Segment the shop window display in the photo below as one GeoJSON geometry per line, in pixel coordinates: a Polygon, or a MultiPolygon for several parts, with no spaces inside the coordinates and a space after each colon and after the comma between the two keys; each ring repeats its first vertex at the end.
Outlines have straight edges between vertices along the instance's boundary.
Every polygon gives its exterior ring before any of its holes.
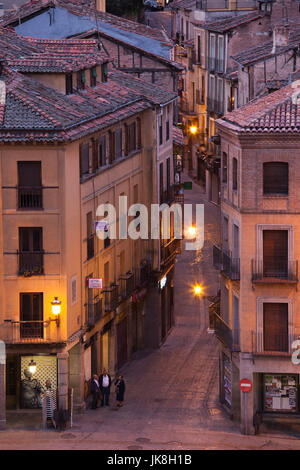
{"type": "Polygon", "coordinates": [[[264,407],[265,411],[272,412],[297,412],[297,375],[264,375],[264,407]]]}

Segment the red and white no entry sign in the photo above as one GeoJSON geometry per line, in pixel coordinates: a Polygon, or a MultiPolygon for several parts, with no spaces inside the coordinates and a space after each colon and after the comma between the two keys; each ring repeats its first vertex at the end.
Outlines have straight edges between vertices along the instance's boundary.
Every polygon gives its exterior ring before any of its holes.
{"type": "Polygon", "coordinates": [[[250,392],[252,389],[252,382],[250,380],[246,379],[242,379],[239,384],[240,390],[244,392],[250,392]]]}

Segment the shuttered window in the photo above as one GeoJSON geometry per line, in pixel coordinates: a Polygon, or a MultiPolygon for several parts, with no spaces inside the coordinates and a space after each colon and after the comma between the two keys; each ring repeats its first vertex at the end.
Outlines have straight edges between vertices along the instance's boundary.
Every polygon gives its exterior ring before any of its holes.
{"type": "Polygon", "coordinates": [[[116,151],[115,156],[117,158],[121,158],[122,156],[122,130],[120,129],[115,132],[115,147],[116,151]]]}
{"type": "Polygon", "coordinates": [[[223,183],[227,183],[227,164],[228,166],[227,159],[227,153],[223,152],[222,164],[222,181],[223,183]]]}
{"type": "Polygon", "coordinates": [[[268,162],[263,164],[263,194],[288,194],[288,163],[282,162],[268,162]]]}
{"type": "Polygon", "coordinates": [[[264,277],[283,277],[287,276],[288,272],[288,230],[263,230],[263,261],[264,277]]]}
{"type": "Polygon", "coordinates": [[[20,187],[29,187],[40,188],[42,184],[41,181],[41,162],[18,162],[18,183],[20,187]]]}
{"type": "Polygon", "coordinates": [[[25,323],[21,323],[20,328],[20,338],[43,338],[43,293],[20,293],[20,321],[25,323]]]}
{"type": "Polygon", "coordinates": [[[288,352],[288,303],[264,303],[263,310],[263,323],[264,333],[263,337],[264,343],[264,351],[277,351],[288,352]]]}
{"type": "Polygon", "coordinates": [[[109,131],[109,162],[112,163],[115,159],[115,137],[113,132],[111,131],[109,131]]]}
{"type": "Polygon", "coordinates": [[[87,143],[85,144],[81,144],[80,147],[80,175],[82,176],[89,173],[89,144],[87,143]]]}
{"type": "Polygon", "coordinates": [[[98,164],[100,168],[106,164],[106,138],[107,137],[103,136],[98,140],[98,164]]]}
{"type": "Polygon", "coordinates": [[[129,151],[131,152],[135,150],[136,148],[136,124],[134,121],[129,127],[129,151]]]}
{"type": "Polygon", "coordinates": [[[139,118],[137,118],[137,148],[140,149],[142,145],[141,130],[141,119],[139,118]]]}
{"type": "Polygon", "coordinates": [[[232,166],[233,164],[232,171],[232,188],[233,190],[237,190],[238,185],[237,180],[237,175],[238,163],[236,158],[233,158],[232,161],[232,166]]]}

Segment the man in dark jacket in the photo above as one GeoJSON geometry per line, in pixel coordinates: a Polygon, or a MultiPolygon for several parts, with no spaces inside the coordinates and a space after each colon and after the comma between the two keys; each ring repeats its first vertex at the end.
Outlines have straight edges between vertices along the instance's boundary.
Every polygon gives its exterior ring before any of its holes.
{"type": "Polygon", "coordinates": [[[94,375],[90,386],[90,391],[92,395],[92,409],[96,409],[97,407],[97,401],[99,397],[100,393],[100,388],[97,375],[94,375]]]}
{"type": "Polygon", "coordinates": [[[101,406],[104,406],[104,400],[106,406],[109,406],[109,401],[111,382],[111,378],[109,374],[107,373],[106,369],[103,369],[103,373],[101,374],[99,378],[99,382],[100,390],[102,394],[101,406]]]}

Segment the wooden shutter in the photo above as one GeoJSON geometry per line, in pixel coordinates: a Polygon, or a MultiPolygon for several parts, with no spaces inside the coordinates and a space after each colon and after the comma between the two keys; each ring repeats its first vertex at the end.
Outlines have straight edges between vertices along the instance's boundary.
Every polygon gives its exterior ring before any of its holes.
{"type": "Polygon", "coordinates": [[[107,137],[103,136],[99,139],[98,143],[99,143],[98,149],[99,153],[99,164],[98,162],[99,167],[104,166],[106,163],[106,138],[107,137]]]}
{"type": "Polygon", "coordinates": [[[264,351],[288,351],[288,303],[264,303],[263,310],[264,341],[264,351]]]}
{"type": "Polygon", "coordinates": [[[119,129],[115,132],[115,136],[116,154],[116,158],[120,158],[122,155],[122,131],[123,130],[119,129]]]}
{"type": "Polygon", "coordinates": [[[288,230],[263,230],[263,257],[264,275],[270,277],[279,277],[287,275],[288,267],[288,230]]]}
{"type": "Polygon", "coordinates": [[[92,141],[92,171],[94,172],[97,170],[98,166],[98,148],[96,139],[93,138],[92,141]]]}
{"type": "Polygon", "coordinates": [[[136,148],[136,123],[134,122],[130,125],[129,130],[129,144],[130,152],[135,150],[136,148]]]}
{"type": "Polygon", "coordinates": [[[263,190],[264,194],[288,194],[288,163],[282,162],[267,162],[263,164],[263,190]]]}
{"type": "Polygon", "coordinates": [[[89,173],[89,144],[87,143],[85,144],[81,144],[80,147],[80,172],[81,176],[85,175],[85,174],[89,173]]]}
{"type": "Polygon", "coordinates": [[[128,155],[130,152],[130,130],[128,125],[126,123],[125,126],[125,155],[128,155]]]}
{"type": "Polygon", "coordinates": [[[232,162],[233,166],[232,171],[232,188],[233,190],[237,190],[237,159],[235,158],[233,158],[232,162]]]}
{"type": "Polygon", "coordinates": [[[109,131],[109,162],[112,163],[115,159],[115,133],[111,131],[109,131]]]}
{"type": "Polygon", "coordinates": [[[141,119],[139,118],[137,118],[137,148],[140,149],[142,145],[141,130],[141,119]]]}
{"type": "Polygon", "coordinates": [[[42,183],[41,182],[41,162],[18,162],[18,182],[19,186],[24,187],[41,187],[42,183]]]}

